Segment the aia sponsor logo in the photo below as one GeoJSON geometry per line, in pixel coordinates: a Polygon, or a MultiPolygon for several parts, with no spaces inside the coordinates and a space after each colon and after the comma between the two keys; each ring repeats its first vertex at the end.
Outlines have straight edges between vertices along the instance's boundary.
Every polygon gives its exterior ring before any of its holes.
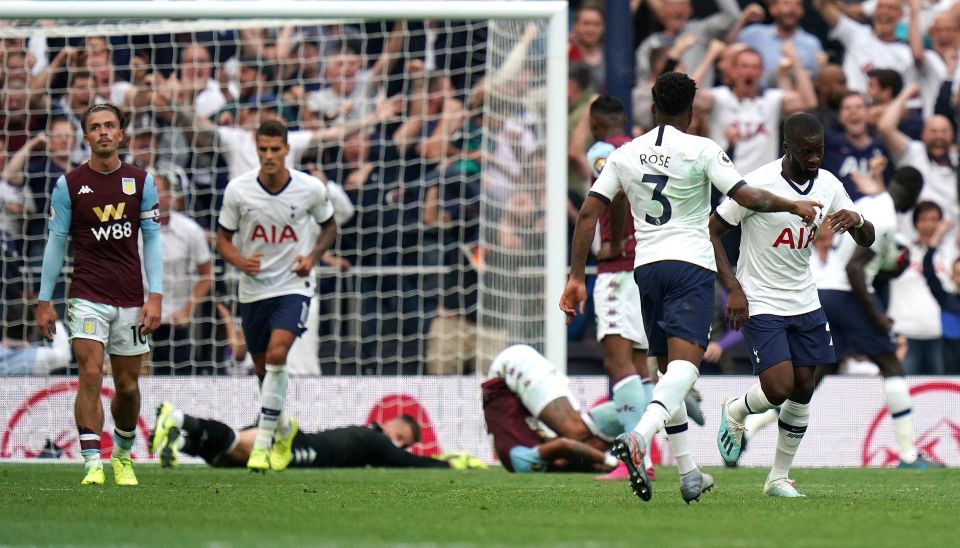
{"type": "MultiPolygon", "coordinates": [[[[78,434],[72,411],[78,385],[78,381],[66,381],[47,386],[28,396],[16,409],[4,425],[0,446],[0,458],[35,458],[41,455],[48,439],[61,449],[63,458],[76,459],[80,458],[78,434]]],[[[100,391],[100,398],[105,410],[105,422],[101,438],[101,450],[103,458],[108,459],[112,452],[112,434],[114,426],[109,411],[109,403],[114,394],[113,388],[104,386],[100,391]]],[[[146,456],[148,452],[147,444],[150,432],[142,417],[138,417],[137,429],[138,434],[133,453],[135,460],[137,455],[146,456]]]]}
{"type": "MultiPolygon", "coordinates": [[[[960,383],[940,381],[917,384],[910,389],[917,449],[935,461],[950,466],[960,465],[960,418],[955,410],[960,409],[960,383]]],[[[862,466],[896,466],[899,462],[897,446],[894,436],[891,415],[885,406],[878,410],[867,431],[863,444],[861,459],[862,466]]]]}
{"type": "Polygon", "coordinates": [[[299,241],[296,233],[290,225],[285,225],[281,228],[274,225],[265,226],[258,224],[253,228],[251,236],[251,241],[261,240],[265,243],[274,244],[282,244],[288,241],[294,243],[299,241]]]}
{"type": "Polygon", "coordinates": [[[365,424],[377,423],[382,425],[402,415],[408,415],[412,417],[421,425],[421,441],[415,444],[409,449],[411,453],[422,456],[433,456],[441,453],[440,446],[430,418],[426,410],[414,397],[404,394],[391,394],[383,397],[370,409],[365,424]]]}
{"type": "Polygon", "coordinates": [[[811,227],[806,230],[802,226],[796,234],[790,227],[784,228],[773,245],[774,248],[785,246],[791,249],[804,249],[812,245],[816,239],[817,227],[811,227]]]}

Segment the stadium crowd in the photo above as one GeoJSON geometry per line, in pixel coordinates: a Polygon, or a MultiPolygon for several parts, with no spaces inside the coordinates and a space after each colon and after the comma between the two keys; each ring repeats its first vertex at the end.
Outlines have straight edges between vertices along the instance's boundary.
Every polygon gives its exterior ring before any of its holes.
{"type": "MultiPolygon", "coordinates": [[[[482,109],[486,97],[543,97],[543,75],[522,58],[543,55],[539,27],[528,24],[494,73],[487,73],[488,23],[422,22],[317,25],[65,38],[40,32],[0,43],[0,221],[3,321],[0,374],[31,373],[29,357],[11,358],[36,344],[26,303],[36,299],[52,188],[57,177],[88,159],[79,120],[89,106],[103,101],[120,105],[128,117],[126,161],[153,172],[159,190],[167,293],[150,365],[153,374],[235,372],[245,353],[242,330],[234,319],[235,276],[211,250],[226,181],[257,167],[253,130],[266,120],[281,119],[290,127],[288,164],[327,181],[341,235],[319,278],[321,371],[383,372],[388,359],[400,372],[464,373],[490,366],[479,355],[484,344],[502,347],[541,320],[540,279],[515,274],[543,264],[542,195],[524,182],[545,179],[543,139],[537,136],[539,117],[520,100],[494,119],[482,109]],[[505,326],[484,326],[476,315],[481,304],[517,321],[505,326]],[[478,286],[512,288],[516,295],[478,292],[478,286]],[[338,320],[348,309],[360,319],[352,326],[338,320]]],[[[960,94],[960,4],[951,0],[871,0],[859,2],[784,0],[738,4],[736,0],[631,0],[635,59],[605,59],[603,4],[571,1],[568,92],[568,207],[571,226],[591,181],[589,107],[615,65],[633,64],[636,76],[630,103],[634,136],[651,129],[651,84],[664,71],[687,71],[699,84],[693,130],[720,143],[742,174],[780,157],[782,118],[799,111],[813,112],[827,129],[823,167],[838,176],[853,199],[882,192],[895,167],[913,166],[924,176],[922,200],[900,219],[903,251],[889,267],[903,273],[880,278],[878,286],[910,374],[960,373],[960,310],[955,293],[960,282],[956,223],[960,214],[956,104],[960,94]]],[[[717,321],[704,372],[749,373],[747,351],[740,335],[723,327],[723,293],[717,288],[717,321]]],[[[590,318],[570,326],[571,353],[601,371],[590,318]]],[[[818,234],[815,264],[824,266],[830,252],[830,234],[818,234]]],[[[867,373],[872,365],[851,359],[846,371],[867,373]]],[[[726,235],[728,251],[735,260],[738,234],[726,235]]],[[[56,291],[61,307],[66,290],[56,291]]]]}

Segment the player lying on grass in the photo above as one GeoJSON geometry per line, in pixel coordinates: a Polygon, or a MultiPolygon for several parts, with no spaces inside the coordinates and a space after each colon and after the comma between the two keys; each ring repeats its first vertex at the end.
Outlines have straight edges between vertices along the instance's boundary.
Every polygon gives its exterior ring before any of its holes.
{"type": "MultiPolygon", "coordinates": [[[[447,454],[441,460],[412,454],[405,449],[420,441],[420,424],[410,415],[403,415],[382,425],[348,426],[312,433],[298,431],[292,440],[290,466],[304,468],[388,467],[453,468],[460,470],[486,467],[478,458],[464,454],[447,454]]],[[[176,466],[180,453],[203,458],[210,465],[216,467],[244,467],[255,444],[258,430],[255,426],[236,431],[220,421],[194,417],[175,409],[171,403],[164,402],[158,410],[156,427],[151,439],[151,454],[158,454],[162,466],[168,468],[176,466]]],[[[270,462],[274,471],[282,470],[279,463],[270,462]]]]}
{"type": "Polygon", "coordinates": [[[593,471],[608,472],[616,466],[617,460],[607,452],[613,437],[623,431],[613,403],[608,402],[594,408],[588,413],[582,412],[568,385],[568,379],[533,348],[525,345],[516,345],[506,349],[495,358],[489,373],[490,378],[482,384],[483,408],[488,431],[493,437],[494,448],[503,466],[510,472],[563,471],[593,471]],[[538,418],[556,437],[542,434],[529,425],[538,418]]]}
{"type": "Polygon", "coordinates": [[[740,455],[746,416],[780,406],[779,435],[773,466],[762,491],[767,495],[785,497],[803,497],[788,477],[789,469],[808,425],[810,401],[815,387],[816,367],[831,365],[837,361],[825,313],[821,307],[809,262],[817,231],[823,223],[841,239],[846,231],[859,246],[868,247],[875,241],[874,226],[860,214],[836,177],[820,168],[824,148],[823,129],[819,121],[809,114],[795,114],[784,123],[784,157],[762,166],[744,177],[747,184],[767,190],[789,200],[811,199],[825,205],[810,227],[790,212],[757,215],[729,199],[719,205],[709,223],[720,281],[728,292],[727,319],[733,329],[741,329],[752,351],[754,372],[760,378],[743,397],[729,399],[723,404],[717,443],[724,462],[735,463],[740,455]],[[727,230],[738,225],[742,228],[741,252],[736,274],[732,270],[720,239],[727,230]]]}

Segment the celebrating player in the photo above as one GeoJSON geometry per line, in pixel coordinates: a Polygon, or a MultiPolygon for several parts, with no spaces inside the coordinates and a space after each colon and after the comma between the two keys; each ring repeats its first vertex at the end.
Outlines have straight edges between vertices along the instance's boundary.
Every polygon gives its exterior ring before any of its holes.
{"type": "MultiPolygon", "coordinates": [[[[611,208],[625,210],[615,218],[625,220],[620,227],[612,227],[609,210],[602,213],[599,220],[601,245],[597,257],[597,279],[594,288],[594,299],[597,322],[597,338],[601,343],[604,359],[604,366],[611,383],[613,399],[624,432],[633,430],[651,399],[653,386],[649,381],[646,360],[647,340],[643,325],[640,296],[632,277],[636,243],[632,218],[627,218],[625,212],[628,207],[624,194],[620,192],[611,204],[611,208]]],[[[596,181],[609,155],[631,139],[623,133],[627,121],[622,103],[615,97],[601,95],[590,106],[590,130],[596,141],[586,154],[596,181]]],[[[622,465],[606,479],[627,479],[626,467],[622,465]]],[[[649,476],[654,472],[648,451],[644,466],[649,476]]]]}
{"type": "Polygon", "coordinates": [[[311,175],[284,167],[284,160],[289,151],[286,126],[280,121],[266,121],[256,131],[256,145],[261,169],[246,173],[230,181],[226,187],[217,234],[217,249],[224,259],[242,272],[239,288],[240,313],[247,342],[261,386],[261,410],[256,439],[247,464],[249,470],[264,472],[272,467],[279,470],[286,467],[291,457],[291,444],[297,430],[296,422],[282,415],[288,380],[285,366],[288,353],[295,339],[305,331],[310,300],[314,292],[313,267],[335,239],[337,230],[324,183],[311,175]],[[236,233],[239,239],[239,249],[231,241],[236,233]]]}
{"type": "MultiPolygon", "coordinates": [[[[467,454],[445,454],[438,459],[419,456],[408,452],[406,448],[420,441],[421,426],[410,415],[403,415],[381,425],[347,426],[313,433],[297,432],[291,441],[293,457],[288,466],[304,468],[338,468],[371,466],[382,467],[443,468],[467,469],[487,468],[480,460],[467,454]]],[[[190,416],[174,408],[172,404],[164,402],[158,410],[158,418],[153,438],[165,440],[159,447],[160,465],[167,468],[177,465],[179,453],[201,457],[210,465],[216,467],[240,467],[247,463],[257,436],[257,429],[252,427],[237,432],[222,422],[190,416]]]]}
{"type": "Polygon", "coordinates": [[[868,247],[874,242],[874,226],[853,209],[853,204],[837,177],[820,168],[824,147],[823,127],[816,118],[808,114],[795,114],[786,120],[784,127],[784,157],[756,169],[745,177],[746,183],[768,190],[788,199],[813,199],[826,205],[811,226],[804,226],[795,216],[785,213],[757,215],[728,199],[722,202],[711,219],[709,227],[717,262],[719,279],[729,293],[727,304],[727,318],[732,328],[741,329],[752,351],[753,372],[760,378],[743,397],[729,399],[723,404],[717,443],[725,463],[736,463],[741,449],[745,418],[780,406],[779,435],[774,462],[763,489],[764,494],[782,497],[803,497],[787,475],[808,424],[810,400],[815,387],[816,367],[835,364],[836,358],[825,314],[821,308],[810,266],[810,258],[818,229],[824,222],[840,239],[848,231],[858,245],[868,247]],[[742,226],[741,252],[735,277],[720,239],[727,229],[742,226]]]}
{"type": "Polygon", "coordinates": [[[623,431],[611,401],[596,407],[588,413],[581,412],[579,404],[569,389],[567,378],[533,348],[525,345],[514,345],[501,352],[494,360],[489,372],[490,378],[481,385],[485,420],[499,459],[508,472],[524,472],[569,470],[608,472],[617,464],[616,459],[606,453],[614,436],[623,431]],[[559,437],[553,438],[543,436],[531,428],[528,421],[531,417],[538,419],[559,437]]]}
{"type": "Polygon", "coordinates": [[[162,298],[163,260],[159,229],[158,195],[152,177],[143,170],[122,162],[118,152],[124,137],[124,121],[120,110],[112,104],[100,104],[87,109],[82,120],[84,137],[91,150],[90,160],[60,177],[52,193],[49,236],[43,258],[37,320],[41,334],[50,341],[54,336],[57,314],[50,301],[63,264],[67,238],[73,241],[74,264],[67,314],[70,337],[79,367],[79,383],[75,404],[75,415],[86,472],[81,485],[103,485],[104,474],[100,456],[100,439],[104,418],[100,399],[104,354],[109,353],[116,394],[111,403],[115,441],[111,463],[117,485],[130,486],[139,485],[130,458],[140,406],[138,375],[149,348],[146,337],[159,326],[162,298]],[[146,271],[150,294],[144,303],[142,270],[146,271]],[[138,235],[142,231],[144,258],[142,267],[138,245],[138,235]]]}
{"type": "Polygon", "coordinates": [[[792,201],[746,185],[728,157],[714,141],[684,133],[692,119],[696,83],[683,73],[669,73],[659,76],[652,90],[654,114],[658,127],[612,153],[580,211],[574,235],[569,279],[559,304],[570,320],[583,306],[586,295],[584,272],[587,253],[599,216],[622,189],[631,206],[636,232],[635,278],[641,294],[644,323],[652,356],[657,356],[662,375],[653,393],[653,398],[634,431],[618,436],[613,449],[628,467],[632,489],[644,501],[652,497],[651,485],[642,465],[648,441],[665,426],[680,474],[682,498],[688,502],[699,498],[702,491],[711,487],[714,479],[698,470],[690,454],[686,410],[682,400],[699,376],[698,366],[708,343],[713,309],[716,264],[707,229],[711,183],[744,207],[757,211],[792,213],[812,224],[820,204],[812,201],[792,201]]]}
{"type": "Polygon", "coordinates": [[[873,281],[883,263],[896,254],[897,214],[909,211],[915,206],[923,186],[923,178],[919,171],[911,167],[900,167],[894,174],[885,191],[877,195],[863,197],[856,202],[857,208],[876,223],[876,242],[869,248],[860,248],[851,244],[848,239],[835,240],[826,264],[816,281],[820,299],[829,322],[838,357],[853,355],[866,355],[877,364],[884,379],[884,393],[887,408],[891,414],[895,437],[899,448],[900,468],[923,468],[939,465],[918,451],[915,441],[911,412],[912,402],[902,363],[896,356],[896,346],[891,331],[893,321],[883,313],[873,289],[873,281]]]}

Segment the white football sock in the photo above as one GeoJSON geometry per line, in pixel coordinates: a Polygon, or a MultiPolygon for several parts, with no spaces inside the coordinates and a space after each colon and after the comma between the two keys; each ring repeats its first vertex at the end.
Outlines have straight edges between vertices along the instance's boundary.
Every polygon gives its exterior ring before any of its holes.
{"type": "Polygon", "coordinates": [[[884,389],[886,404],[892,418],[895,437],[899,448],[899,458],[906,463],[913,463],[918,458],[918,451],[915,445],[913,421],[911,412],[912,402],[908,386],[904,377],[889,377],[884,380],[884,389]]]}
{"type": "Polygon", "coordinates": [[[685,474],[697,468],[690,451],[689,442],[688,419],[685,403],[682,400],[677,410],[666,423],[665,427],[670,447],[677,464],[679,474],[685,474]]]}
{"type": "Polygon", "coordinates": [[[748,415],[744,422],[745,432],[745,437],[750,440],[763,429],[777,421],[779,409],[773,408],[759,414],[748,415]]]}
{"type": "MultiPolygon", "coordinates": [[[[286,414],[285,410],[281,410],[280,418],[277,421],[276,432],[278,435],[285,436],[289,433],[290,425],[289,419],[286,414]]],[[[261,397],[263,392],[263,380],[258,379],[258,386],[261,392],[261,397]]]]}
{"type": "Polygon", "coordinates": [[[261,409],[260,420],[254,445],[255,448],[270,448],[284,405],[288,382],[287,371],[283,365],[266,365],[266,372],[261,389],[261,409]]]}
{"type": "Polygon", "coordinates": [[[762,389],[761,384],[757,382],[749,388],[745,395],[733,401],[728,407],[728,411],[731,419],[741,424],[745,421],[748,415],[762,413],[775,407],[769,401],[762,389]]]}
{"type": "Polygon", "coordinates": [[[130,458],[136,435],[136,430],[126,431],[115,426],[113,439],[114,443],[113,456],[119,458],[130,458]]]}
{"type": "Polygon", "coordinates": [[[656,433],[663,429],[666,423],[681,406],[686,395],[695,383],[699,375],[697,367],[690,362],[682,360],[676,360],[669,363],[666,373],[662,375],[653,392],[653,400],[648,406],[646,411],[635,429],[648,443],[656,433]]]}
{"type": "Polygon", "coordinates": [[[788,477],[789,471],[798,448],[806,431],[809,421],[809,404],[801,404],[786,400],[781,407],[779,418],[779,433],[773,466],[768,476],[768,482],[788,477]]]}

